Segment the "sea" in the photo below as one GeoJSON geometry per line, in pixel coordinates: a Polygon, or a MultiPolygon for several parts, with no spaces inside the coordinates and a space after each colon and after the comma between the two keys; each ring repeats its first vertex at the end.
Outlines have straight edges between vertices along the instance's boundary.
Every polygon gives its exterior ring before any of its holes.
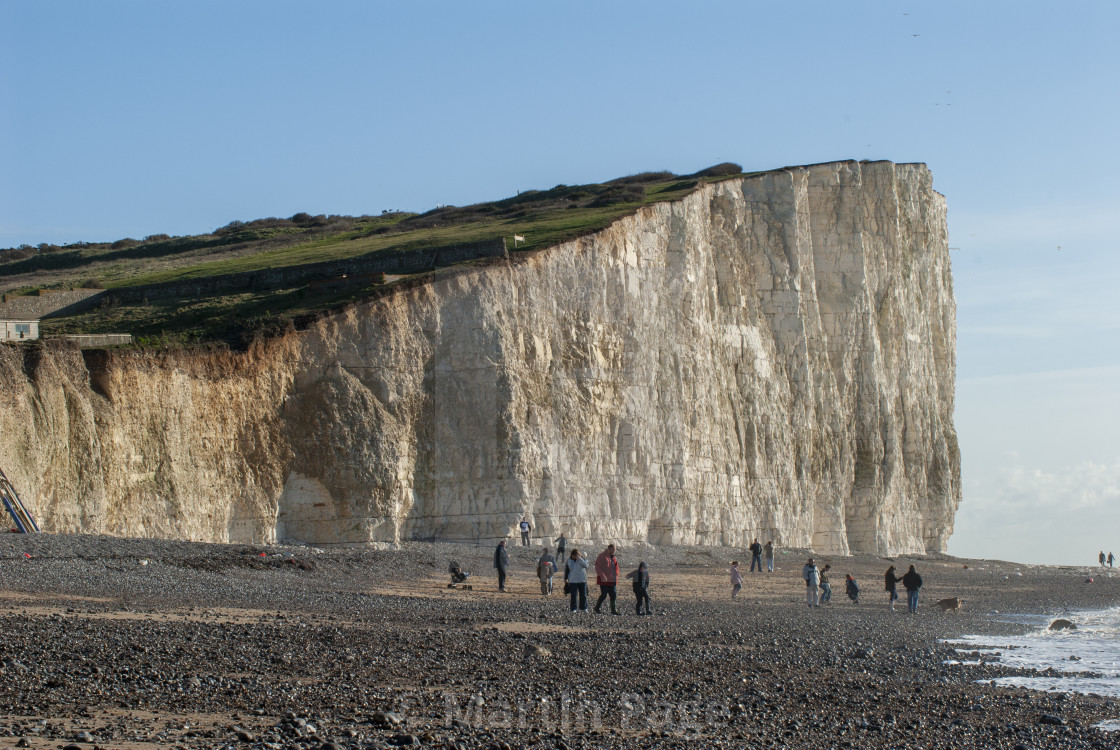
{"type": "MultiPolygon", "coordinates": [[[[1090,694],[1120,698],[1120,606],[1103,610],[1076,611],[1056,616],[1052,615],[996,616],[996,620],[1031,625],[1033,629],[1022,636],[969,635],[945,641],[964,654],[979,653],[982,659],[1016,668],[1040,670],[1053,669],[1055,676],[1010,676],[994,679],[995,684],[1047,691],[1090,694]],[[1076,624],[1076,630],[1049,630],[1049,624],[1060,617],[1076,624]]],[[[1120,718],[1097,725],[1101,729],[1120,732],[1120,718]]],[[[950,664],[980,663],[976,661],[953,660],[950,664]]]]}

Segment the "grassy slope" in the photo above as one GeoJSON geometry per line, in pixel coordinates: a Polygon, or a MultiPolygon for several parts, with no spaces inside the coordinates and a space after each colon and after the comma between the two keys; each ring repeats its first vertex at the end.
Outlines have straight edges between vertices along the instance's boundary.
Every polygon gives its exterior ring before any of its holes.
{"type": "MultiPolygon", "coordinates": [[[[533,191],[500,201],[461,208],[447,207],[420,215],[403,214],[342,220],[329,227],[309,228],[246,225],[241,231],[164,240],[113,250],[106,246],[65,250],[29,260],[0,263],[0,275],[22,273],[24,278],[43,286],[64,288],[93,282],[111,288],[220,275],[355,257],[386,250],[396,251],[506,237],[511,246],[514,233],[527,237],[518,251],[538,250],[602,229],[646,204],[680,199],[704,183],[736,175],[681,178],[666,174],[632,177],[599,185],[559,186],[547,191],[533,191]]],[[[346,305],[378,291],[370,288],[342,294],[319,292],[301,286],[293,289],[187,299],[154,299],[143,305],[108,305],[73,317],[44,320],[40,326],[44,334],[127,331],[142,345],[162,345],[219,339],[240,345],[256,336],[274,334],[292,321],[346,305]]]]}
{"type": "Polygon", "coordinates": [[[482,216],[476,220],[369,236],[364,228],[324,238],[294,247],[263,251],[252,255],[211,262],[123,279],[106,286],[128,286],[175,280],[197,278],[355,257],[383,250],[397,251],[480,241],[504,236],[512,243],[513,234],[525,236],[527,241],[517,248],[522,251],[539,249],[555,245],[572,238],[603,229],[619,218],[632,213],[646,203],[679,199],[695,189],[695,183],[674,180],[648,185],[644,199],[591,207],[555,208],[549,200],[539,209],[530,202],[520,216],[502,212],[493,217],[482,216]],[[689,183],[690,187],[671,189],[676,185],[689,183]]]}

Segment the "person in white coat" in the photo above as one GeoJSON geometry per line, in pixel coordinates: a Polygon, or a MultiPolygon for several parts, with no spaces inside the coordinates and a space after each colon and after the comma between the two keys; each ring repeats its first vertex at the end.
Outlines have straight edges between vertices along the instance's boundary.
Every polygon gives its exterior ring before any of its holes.
{"type": "Polygon", "coordinates": [[[809,607],[815,607],[819,606],[818,600],[820,580],[820,572],[812,558],[810,557],[802,572],[802,576],[806,583],[806,591],[807,603],[809,607]]]}
{"type": "Polygon", "coordinates": [[[564,566],[564,574],[565,588],[570,598],[570,609],[572,614],[577,613],[577,596],[578,598],[578,610],[585,613],[587,609],[587,575],[588,563],[581,555],[578,549],[573,549],[564,566]]]}

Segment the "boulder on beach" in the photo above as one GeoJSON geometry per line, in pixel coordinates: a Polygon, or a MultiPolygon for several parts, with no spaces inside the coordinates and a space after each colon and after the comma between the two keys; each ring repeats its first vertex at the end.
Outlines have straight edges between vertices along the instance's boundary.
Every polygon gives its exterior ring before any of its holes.
{"type": "Polygon", "coordinates": [[[532,643],[527,643],[524,650],[524,656],[526,659],[531,658],[546,658],[551,656],[551,652],[547,649],[539,645],[532,643]]]}
{"type": "Polygon", "coordinates": [[[1056,619],[1049,625],[1049,630],[1076,630],[1077,627],[1074,623],[1067,619],[1056,619]]]}

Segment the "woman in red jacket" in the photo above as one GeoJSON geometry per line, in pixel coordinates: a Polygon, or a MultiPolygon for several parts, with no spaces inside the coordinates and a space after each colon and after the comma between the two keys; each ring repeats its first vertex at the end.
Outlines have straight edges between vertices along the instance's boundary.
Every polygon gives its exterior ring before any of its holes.
{"type": "Polygon", "coordinates": [[[597,580],[601,592],[594,609],[594,613],[599,613],[602,604],[609,596],[611,612],[614,616],[619,614],[616,608],[616,588],[620,571],[618,560],[615,556],[615,546],[611,543],[605,551],[598,556],[595,565],[597,580]]]}

